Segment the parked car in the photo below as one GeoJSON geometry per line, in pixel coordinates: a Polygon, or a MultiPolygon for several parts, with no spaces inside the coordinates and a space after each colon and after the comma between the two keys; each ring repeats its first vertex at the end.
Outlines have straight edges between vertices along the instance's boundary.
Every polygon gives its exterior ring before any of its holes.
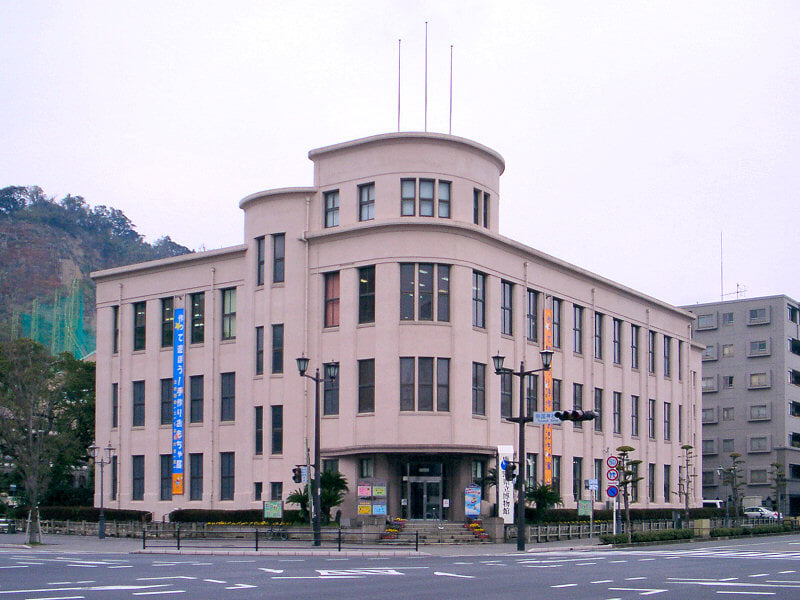
{"type": "Polygon", "coordinates": [[[753,518],[759,518],[772,519],[776,520],[780,517],[778,513],[761,506],[750,507],[744,508],[744,513],[746,517],[753,518]]]}

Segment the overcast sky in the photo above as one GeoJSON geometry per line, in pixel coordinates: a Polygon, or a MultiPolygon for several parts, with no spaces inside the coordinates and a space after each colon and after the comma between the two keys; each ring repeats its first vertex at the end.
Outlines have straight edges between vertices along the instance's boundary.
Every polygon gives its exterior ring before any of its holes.
{"type": "Polygon", "coordinates": [[[454,45],[453,133],[495,148],[507,160],[500,190],[502,234],[673,304],[714,301],[720,298],[720,237],[723,233],[724,292],[735,292],[737,283],[747,288],[746,297],[783,293],[800,300],[797,191],[800,187],[800,1],[541,2],[433,1],[156,2],[3,0],[0,4],[0,185],[39,185],[50,196],[82,195],[90,205],[105,204],[123,210],[150,242],[163,235],[192,248],[215,248],[243,242],[240,198],[268,188],[313,185],[309,149],[397,129],[397,39],[402,38],[402,131],[423,130],[425,20],[429,21],[429,131],[448,132],[449,45],[454,45]]]}

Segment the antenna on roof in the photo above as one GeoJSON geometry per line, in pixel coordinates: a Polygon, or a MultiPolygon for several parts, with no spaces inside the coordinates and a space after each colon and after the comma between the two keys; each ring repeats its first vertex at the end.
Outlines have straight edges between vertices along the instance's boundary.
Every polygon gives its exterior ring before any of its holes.
{"type": "Polygon", "coordinates": [[[400,132],[400,124],[401,102],[401,39],[398,39],[398,87],[397,110],[397,131],[400,132]]]}
{"type": "Polygon", "coordinates": [[[450,91],[449,114],[449,129],[448,133],[452,135],[452,119],[453,97],[453,46],[451,43],[450,48],[450,91]]]}
{"type": "Polygon", "coordinates": [[[425,65],[424,74],[425,80],[424,91],[424,131],[427,132],[427,116],[428,94],[428,20],[425,23],[425,65]]]}

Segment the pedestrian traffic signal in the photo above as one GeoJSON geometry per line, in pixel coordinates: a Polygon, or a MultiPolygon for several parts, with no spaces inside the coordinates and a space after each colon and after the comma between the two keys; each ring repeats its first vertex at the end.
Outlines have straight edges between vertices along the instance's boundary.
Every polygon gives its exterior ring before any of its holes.
{"type": "Polygon", "coordinates": [[[508,462],[505,471],[505,477],[507,481],[514,481],[516,478],[516,471],[517,467],[516,463],[508,462]]]}
{"type": "Polygon", "coordinates": [[[584,421],[593,420],[600,416],[598,412],[594,411],[573,410],[571,411],[555,411],[554,416],[562,421],[584,421]]]}
{"type": "Polygon", "coordinates": [[[292,481],[296,483],[301,483],[302,481],[302,471],[300,467],[294,467],[292,470],[292,481]]]}

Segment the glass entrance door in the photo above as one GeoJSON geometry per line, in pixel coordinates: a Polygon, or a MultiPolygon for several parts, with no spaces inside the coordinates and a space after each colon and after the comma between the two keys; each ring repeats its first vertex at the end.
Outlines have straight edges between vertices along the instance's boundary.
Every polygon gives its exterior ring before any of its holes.
{"type": "Polygon", "coordinates": [[[408,509],[403,511],[410,519],[433,520],[439,520],[443,518],[442,502],[443,490],[443,472],[441,463],[419,463],[406,463],[406,476],[404,476],[403,497],[403,503],[408,509]]]}

